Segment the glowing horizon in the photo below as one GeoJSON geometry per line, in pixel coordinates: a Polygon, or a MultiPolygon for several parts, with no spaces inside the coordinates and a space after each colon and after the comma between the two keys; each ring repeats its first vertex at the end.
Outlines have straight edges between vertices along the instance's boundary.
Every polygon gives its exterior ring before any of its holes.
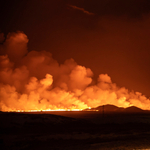
{"type": "Polygon", "coordinates": [[[28,52],[27,47],[28,39],[26,35],[22,32],[18,32],[9,34],[4,44],[7,54],[0,56],[0,98],[1,96],[0,105],[0,111],[32,111],[63,110],[83,110],[83,109],[96,107],[102,105],[110,104],[114,105],[118,107],[125,107],[135,106],[144,110],[150,110],[150,98],[148,98],[139,92],[130,91],[124,87],[119,87],[114,83],[112,82],[111,77],[107,74],[100,74],[95,85],[93,82],[93,73],[91,69],[84,66],[79,65],[72,59],[66,60],[63,64],[59,64],[56,60],[52,58],[52,54],[48,52],[44,51],[32,51],[28,52]]]}

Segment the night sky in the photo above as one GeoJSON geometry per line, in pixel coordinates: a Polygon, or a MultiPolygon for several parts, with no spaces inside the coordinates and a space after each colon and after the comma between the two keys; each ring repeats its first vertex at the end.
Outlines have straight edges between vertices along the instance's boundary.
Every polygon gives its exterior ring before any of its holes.
{"type": "MultiPolygon", "coordinates": [[[[51,52],[54,58],[61,64],[67,59],[72,58],[79,64],[89,68],[93,71],[95,81],[100,73],[107,73],[111,78],[113,83],[115,83],[119,86],[128,88],[130,90],[138,91],[149,97],[150,95],[150,68],[149,70],[150,62],[150,0],[10,0],[12,1],[2,0],[0,6],[0,31],[6,37],[9,32],[23,31],[27,35],[29,40],[28,47],[28,51],[34,50],[38,51],[45,50],[51,52]]],[[[4,39],[1,34],[0,41],[2,44],[4,39]]],[[[0,54],[5,54],[5,51],[1,50],[0,54]]]]}

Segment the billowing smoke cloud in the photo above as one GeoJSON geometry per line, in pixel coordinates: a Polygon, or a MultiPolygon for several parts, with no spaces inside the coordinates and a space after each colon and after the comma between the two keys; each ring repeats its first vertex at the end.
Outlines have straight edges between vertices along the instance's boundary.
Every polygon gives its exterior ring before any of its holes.
{"type": "Polygon", "coordinates": [[[2,43],[3,42],[5,38],[4,39],[4,34],[2,33],[0,33],[0,43],[2,43]]]}
{"type": "Polygon", "coordinates": [[[4,44],[4,48],[7,53],[7,56],[8,54],[10,60],[14,62],[18,62],[18,60],[20,60],[28,51],[27,52],[27,47],[28,39],[26,35],[21,32],[16,32],[18,33],[9,33],[7,36],[7,38],[4,44]]]}
{"type": "Polygon", "coordinates": [[[66,60],[63,64],[59,64],[56,60],[54,60],[51,53],[44,51],[39,52],[35,51],[27,52],[27,47],[28,39],[26,35],[22,32],[18,32],[9,34],[6,39],[2,46],[6,53],[5,55],[0,56],[0,107],[1,111],[34,110],[44,110],[49,109],[53,110],[62,109],[84,109],[90,107],[95,107],[106,104],[111,104],[122,107],[128,107],[133,105],[143,109],[150,109],[150,99],[146,98],[145,96],[138,92],[128,91],[125,87],[120,88],[116,86],[116,84],[112,82],[111,78],[106,74],[100,74],[97,81],[95,85],[92,79],[93,73],[90,68],[78,65],[73,59],[66,60]]]}

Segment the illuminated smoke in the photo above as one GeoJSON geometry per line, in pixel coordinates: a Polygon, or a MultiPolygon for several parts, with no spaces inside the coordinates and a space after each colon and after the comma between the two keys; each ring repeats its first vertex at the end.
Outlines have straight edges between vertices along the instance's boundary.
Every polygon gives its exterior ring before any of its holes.
{"type": "Polygon", "coordinates": [[[18,33],[9,33],[7,36],[7,38],[4,44],[4,49],[9,57],[10,60],[14,62],[18,62],[18,60],[20,60],[28,51],[27,52],[27,47],[28,39],[26,35],[21,32],[16,32],[18,33]]]}
{"type": "Polygon", "coordinates": [[[78,65],[73,59],[69,59],[64,62],[64,64],[60,64],[52,58],[52,54],[48,52],[44,51],[39,52],[35,51],[27,52],[27,47],[28,39],[26,35],[21,32],[13,33],[8,35],[6,40],[1,47],[6,51],[5,55],[0,56],[0,107],[1,111],[13,111],[22,110],[26,111],[31,110],[50,110],[65,109],[84,109],[90,107],[96,107],[100,105],[108,104],[112,104],[117,106],[122,107],[136,106],[143,109],[150,109],[150,99],[146,98],[145,96],[138,92],[129,92],[125,87],[120,88],[116,86],[116,84],[112,82],[111,78],[106,74],[100,74],[98,78],[97,82],[94,86],[92,80],[93,73],[90,68],[78,65]]]}

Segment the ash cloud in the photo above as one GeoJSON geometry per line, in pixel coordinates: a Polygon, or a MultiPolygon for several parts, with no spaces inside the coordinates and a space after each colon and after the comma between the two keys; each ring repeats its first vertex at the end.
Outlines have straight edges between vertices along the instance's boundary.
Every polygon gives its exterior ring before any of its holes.
{"type": "Polygon", "coordinates": [[[26,35],[21,32],[16,32],[18,33],[9,33],[7,36],[6,40],[3,45],[3,48],[6,53],[11,61],[15,62],[19,61],[22,57],[23,58],[24,55],[27,54],[28,51],[27,48],[28,39],[26,35]]]}
{"type": "Polygon", "coordinates": [[[133,105],[143,109],[149,109],[150,99],[138,92],[130,91],[123,87],[121,88],[117,87],[115,83],[113,83],[110,76],[106,74],[100,74],[96,84],[93,84],[93,73],[90,68],[85,67],[77,64],[73,59],[66,60],[63,64],[59,64],[52,56],[51,52],[41,51],[32,51],[28,52],[27,49],[28,37],[22,32],[18,32],[16,33],[10,33],[5,41],[2,46],[5,50],[6,54],[0,56],[0,107],[1,111],[34,110],[44,110],[49,109],[53,110],[62,109],[84,109],[90,107],[96,107],[100,105],[108,104],[112,104],[118,106],[124,107],[128,107],[133,105]]]}
{"type": "Polygon", "coordinates": [[[5,38],[4,39],[4,34],[2,33],[0,33],[0,43],[4,43],[3,42],[5,38]]]}

